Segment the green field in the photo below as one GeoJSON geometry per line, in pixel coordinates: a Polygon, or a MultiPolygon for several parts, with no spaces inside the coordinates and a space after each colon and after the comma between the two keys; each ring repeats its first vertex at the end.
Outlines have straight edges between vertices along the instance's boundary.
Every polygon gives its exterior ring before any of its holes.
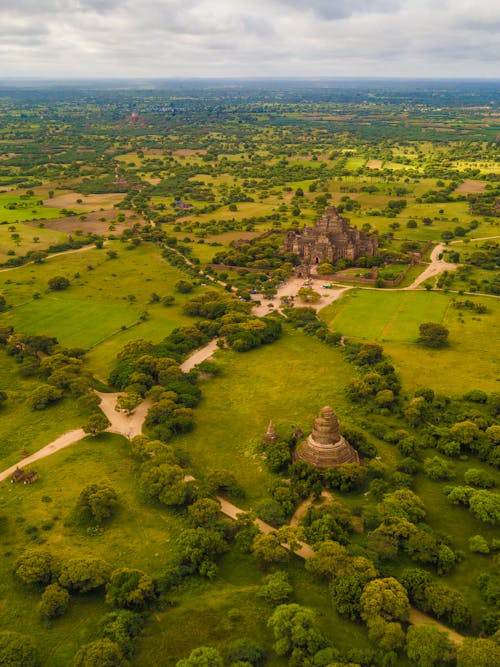
{"type": "Polygon", "coordinates": [[[246,503],[252,503],[266,494],[271,477],[258,453],[258,449],[271,418],[280,434],[287,437],[297,425],[306,433],[321,407],[330,403],[342,420],[347,420],[353,415],[353,408],[346,400],[344,389],[354,371],[344,360],[340,349],[328,347],[315,339],[287,328],[282,339],[268,346],[243,354],[228,351],[218,352],[215,358],[222,366],[222,375],[203,384],[203,400],[196,412],[196,424],[194,432],[176,438],[176,445],[190,454],[195,471],[202,475],[207,469],[222,468],[232,470],[247,493],[246,503]]]}
{"type": "Polygon", "coordinates": [[[391,356],[402,376],[404,387],[409,391],[426,386],[447,393],[459,394],[476,387],[488,391],[498,391],[498,342],[494,334],[500,312],[500,305],[497,299],[488,297],[474,298],[478,303],[484,303],[489,309],[488,314],[478,316],[468,313],[463,315],[464,323],[459,322],[459,312],[451,306],[452,295],[441,293],[417,291],[381,291],[357,289],[347,292],[341,300],[324,309],[320,314],[329,327],[355,340],[378,342],[382,344],[387,354],[391,356]],[[449,347],[442,350],[428,350],[416,343],[419,324],[429,321],[442,323],[450,329],[449,347]],[[477,354],[479,348],[482,354],[477,354]]]}

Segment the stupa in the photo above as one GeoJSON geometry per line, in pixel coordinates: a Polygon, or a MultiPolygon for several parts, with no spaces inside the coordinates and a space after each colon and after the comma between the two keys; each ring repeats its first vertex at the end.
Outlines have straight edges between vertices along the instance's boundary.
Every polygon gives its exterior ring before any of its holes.
{"type": "Polygon", "coordinates": [[[340,433],[338,418],[329,406],[324,406],[315,420],[313,430],[307,439],[299,444],[295,452],[294,460],[302,459],[312,466],[321,469],[337,467],[345,463],[359,463],[359,454],[345,439],[340,433]]]}
{"type": "Polygon", "coordinates": [[[275,429],[272,419],[269,423],[267,430],[263,438],[263,442],[266,444],[273,444],[277,441],[279,440],[279,436],[275,429]]]}

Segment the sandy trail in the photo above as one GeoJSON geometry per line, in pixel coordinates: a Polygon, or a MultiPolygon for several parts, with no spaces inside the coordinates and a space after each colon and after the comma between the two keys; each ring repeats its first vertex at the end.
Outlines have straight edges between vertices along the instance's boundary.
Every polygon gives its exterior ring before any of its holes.
{"type": "Polygon", "coordinates": [[[29,465],[77,442],[86,436],[85,432],[81,429],[77,429],[66,433],[33,454],[27,457],[0,473],[0,482],[11,476],[17,467],[24,467],[29,465]]]}
{"type": "Polygon", "coordinates": [[[181,370],[186,373],[193,369],[197,365],[211,357],[218,348],[217,344],[217,340],[211,340],[208,344],[192,353],[180,366],[181,370]]]}
{"type": "MultiPolygon", "coordinates": [[[[96,248],[95,244],[83,246],[77,249],[64,251],[58,253],[50,254],[45,257],[43,261],[46,262],[58,257],[65,255],[87,251],[96,248]]],[[[34,261],[29,261],[19,266],[11,267],[4,268],[0,269],[0,272],[12,271],[13,270],[18,269],[34,264],[34,261]]]]}

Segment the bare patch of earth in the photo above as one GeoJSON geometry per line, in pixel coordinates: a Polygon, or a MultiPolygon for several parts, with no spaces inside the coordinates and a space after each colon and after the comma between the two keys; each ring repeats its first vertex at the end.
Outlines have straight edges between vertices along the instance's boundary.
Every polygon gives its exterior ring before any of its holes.
{"type": "MultiPolygon", "coordinates": [[[[81,230],[88,233],[93,233],[102,235],[108,233],[108,227],[111,221],[115,220],[116,216],[118,212],[126,214],[126,221],[122,223],[116,223],[116,233],[120,233],[124,229],[131,228],[134,224],[143,222],[142,218],[137,217],[131,220],[131,215],[136,215],[134,211],[128,210],[109,210],[92,212],[85,215],[86,220],[81,220],[79,216],[70,216],[61,218],[57,218],[43,221],[44,228],[67,233],[74,234],[76,230],[81,230]]],[[[39,227],[39,222],[30,221],[24,224],[34,227],[39,227]]]]}
{"type": "Polygon", "coordinates": [[[44,205],[49,207],[62,208],[74,208],[86,211],[92,211],[98,208],[109,208],[120,202],[124,197],[124,193],[115,193],[97,194],[83,195],[76,192],[69,192],[55,196],[51,199],[44,200],[44,205]]]}
{"type": "Polygon", "coordinates": [[[175,151],[173,151],[172,155],[182,157],[188,157],[194,155],[206,155],[208,151],[205,149],[178,149],[175,151]]]}
{"type": "Polygon", "coordinates": [[[485,190],[486,183],[481,181],[473,180],[466,180],[458,186],[455,190],[455,192],[470,193],[477,193],[484,192],[485,190]]]}
{"type": "Polygon", "coordinates": [[[368,161],[366,166],[369,168],[374,169],[380,169],[382,166],[382,160],[377,159],[373,159],[368,161]]]}

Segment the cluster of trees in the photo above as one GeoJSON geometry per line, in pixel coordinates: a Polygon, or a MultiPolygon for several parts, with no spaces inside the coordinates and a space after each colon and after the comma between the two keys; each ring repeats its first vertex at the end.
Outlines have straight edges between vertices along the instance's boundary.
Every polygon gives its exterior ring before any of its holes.
{"type": "Polygon", "coordinates": [[[353,362],[359,369],[361,377],[353,379],[348,386],[348,395],[354,402],[361,402],[384,414],[397,409],[400,404],[399,397],[401,386],[394,367],[384,355],[382,346],[375,344],[354,344],[350,342],[346,346],[347,358],[353,362]]]}

